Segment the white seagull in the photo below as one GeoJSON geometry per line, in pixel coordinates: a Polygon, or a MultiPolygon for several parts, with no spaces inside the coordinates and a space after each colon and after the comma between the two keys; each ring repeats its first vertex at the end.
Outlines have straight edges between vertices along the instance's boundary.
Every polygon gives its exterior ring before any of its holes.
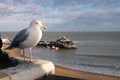
{"type": "Polygon", "coordinates": [[[30,61],[32,62],[32,48],[37,45],[39,41],[40,41],[42,36],[42,32],[40,28],[44,29],[45,30],[46,30],[46,26],[42,25],[42,23],[41,22],[37,20],[33,20],[33,22],[32,20],[28,28],[26,28],[20,31],[14,38],[12,42],[9,47],[8,46],[5,50],[9,49],[10,50],[14,48],[18,48],[23,49],[24,60],[25,62],[25,49],[28,48],[29,48],[30,61]]]}

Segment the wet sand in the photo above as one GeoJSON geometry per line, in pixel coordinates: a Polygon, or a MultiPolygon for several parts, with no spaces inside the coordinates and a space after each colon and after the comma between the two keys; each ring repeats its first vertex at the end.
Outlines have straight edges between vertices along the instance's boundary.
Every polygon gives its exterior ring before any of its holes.
{"type": "Polygon", "coordinates": [[[81,79],[92,80],[120,80],[120,77],[112,76],[101,74],[99,74],[88,72],[75,70],[66,68],[65,67],[55,66],[56,70],[54,71],[56,71],[56,75],[67,76],[67,77],[80,78],[80,79],[83,78],[81,79]]]}
{"type": "MultiPolygon", "coordinates": [[[[81,78],[79,79],[83,78],[81,79],[92,80],[120,80],[120,77],[112,76],[111,76],[100,74],[93,73],[89,72],[81,71],[70,69],[64,67],[58,66],[56,64],[55,69],[55,74],[57,75],[70,77],[77,78],[81,78]]],[[[8,55],[11,57],[23,57],[21,54],[21,50],[19,49],[15,49],[11,50],[7,50],[6,52],[10,54],[8,55]]],[[[3,48],[1,49],[5,49],[8,45],[9,44],[4,44],[3,48]]]]}

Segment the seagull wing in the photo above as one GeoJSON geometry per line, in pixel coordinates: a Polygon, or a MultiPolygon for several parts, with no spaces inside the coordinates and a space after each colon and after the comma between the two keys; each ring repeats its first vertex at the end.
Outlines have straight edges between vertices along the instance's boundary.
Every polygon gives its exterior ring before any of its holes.
{"type": "Polygon", "coordinates": [[[22,42],[27,39],[28,35],[29,35],[27,31],[27,28],[23,30],[18,33],[13,40],[10,46],[4,50],[8,49],[12,49],[19,46],[21,42],[22,42]]]}

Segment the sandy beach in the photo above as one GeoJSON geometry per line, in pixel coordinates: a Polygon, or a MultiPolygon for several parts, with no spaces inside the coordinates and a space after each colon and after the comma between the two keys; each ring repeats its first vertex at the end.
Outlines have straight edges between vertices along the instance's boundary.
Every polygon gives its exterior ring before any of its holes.
{"type": "Polygon", "coordinates": [[[63,67],[57,66],[55,66],[56,70],[55,70],[57,75],[66,76],[76,78],[80,78],[90,80],[120,80],[120,77],[111,76],[107,75],[99,74],[89,72],[74,70],[63,67]]]}
{"type": "MultiPolygon", "coordinates": [[[[57,66],[56,64],[55,69],[55,74],[58,75],[70,77],[83,79],[90,80],[120,80],[120,77],[106,75],[93,73],[89,72],[80,71],[66,68],[65,67],[57,66]]],[[[19,49],[12,49],[14,50],[9,50],[5,51],[9,54],[10,57],[18,57],[19,56],[20,57],[24,57],[20,54],[21,52],[21,50],[19,49]]],[[[4,51],[4,47],[5,49],[8,45],[8,44],[4,44],[2,48],[4,51]]]]}

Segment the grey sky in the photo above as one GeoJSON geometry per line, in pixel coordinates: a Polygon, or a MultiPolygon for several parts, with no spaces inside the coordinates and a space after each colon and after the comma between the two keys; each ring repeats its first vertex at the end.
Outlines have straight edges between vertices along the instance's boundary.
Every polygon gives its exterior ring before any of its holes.
{"type": "Polygon", "coordinates": [[[120,0],[0,0],[0,31],[18,31],[28,26],[29,26],[29,22],[34,19],[39,19],[37,20],[43,21],[41,22],[48,27],[47,31],[120,31],[120,26],[119,28],[120,22],[120,0]]]}

